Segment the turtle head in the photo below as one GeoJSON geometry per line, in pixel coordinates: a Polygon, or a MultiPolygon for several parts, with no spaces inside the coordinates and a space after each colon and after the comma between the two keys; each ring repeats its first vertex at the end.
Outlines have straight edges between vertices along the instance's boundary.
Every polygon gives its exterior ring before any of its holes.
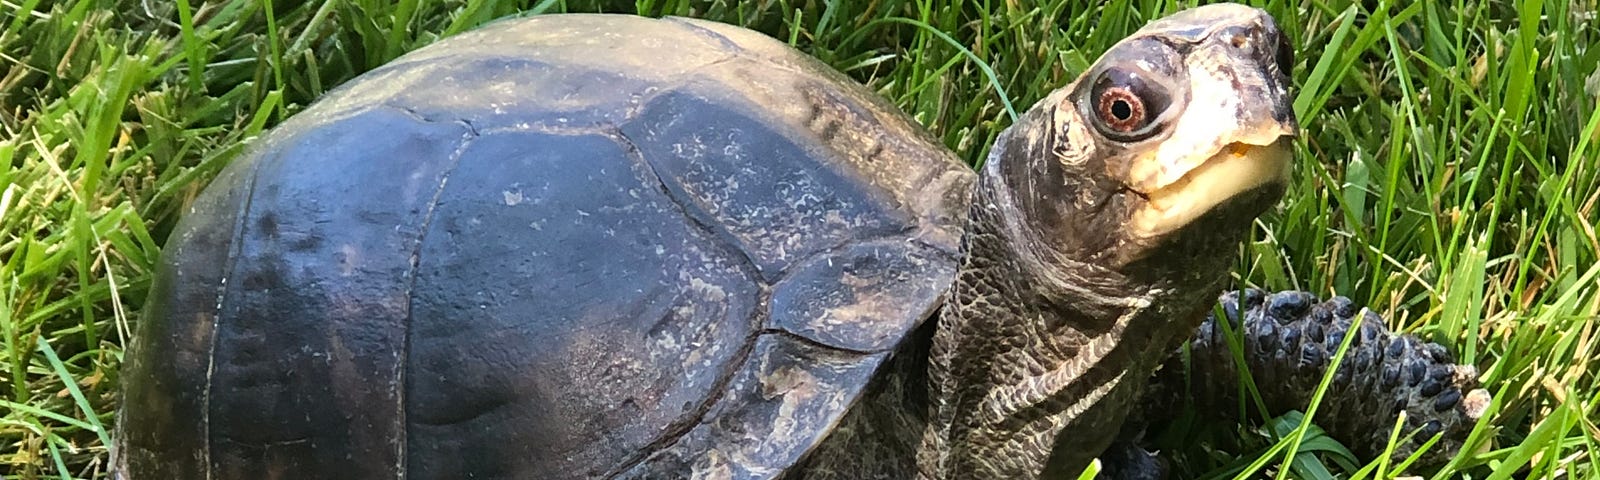
{"type": "Polygon", "coordinates": [[[1007,148],[1010,166],[996,165],[1024,215],[1031,238],[1067,258],[1117,269],[1177,249],[1195,253],[1218,245],[1236,245],[1257,216],[1279,200],[1285,188],[1292,140],[1298,129],[1287,90],[1292,52],[1269,14],[1241,5],[1221,4],[1188,10],[1153,22],[1111,48],[1075,82],[1053,93],[1020,120],[1007,141],[1023,143],[1007,148]]]}
{"type": "Polygon", "coordinates": [[[1198,324],[1223,287],[1230,264],[1256,218],[1284,195],[1292,141],[1298,129],[1287,93],[1290,52],[1273,20],[1263,11],[1236,5],[1212,5],[1182,12],[1154,22],[1112,47],[1077,80],[1040,100],[998,139],[981,174],[965,243],[968,257],[935,333],[930,373],[953,381],[935,386],[947,427],[950,455],[944,464],[954,478],[1032,478],[1073,476],[1112,440],[1144,380],[1198,324]]]}

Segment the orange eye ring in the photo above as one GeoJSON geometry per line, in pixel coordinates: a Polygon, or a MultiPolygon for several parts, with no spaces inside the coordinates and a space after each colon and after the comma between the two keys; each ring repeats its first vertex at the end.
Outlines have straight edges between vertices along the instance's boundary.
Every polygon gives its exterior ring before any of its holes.
{"type": "Polygon", "coordinates": [[[1109,87],[1102,91],[1096,101],[1095,111],[1104,125],[1114,131],[1121,133],[1132,133],[1144,127],[1148,122],[1144,101],[1127,87],[1109,87]]]}
{"type": "Polygon", "coordinates": [[[1158,124],[1171,113],[1175,94],[1165,87],[1170,84],[1181,84],[1181,82],[1142,70],[1114,67],[1101,71],[1086,91],[1079,94],[1077,105],[1081,116],[1090,121],[1098,132],[1108,140],[1119,142],[1133,142],[1142,141],[1152,137],[1161,131],[1158,124]]]}

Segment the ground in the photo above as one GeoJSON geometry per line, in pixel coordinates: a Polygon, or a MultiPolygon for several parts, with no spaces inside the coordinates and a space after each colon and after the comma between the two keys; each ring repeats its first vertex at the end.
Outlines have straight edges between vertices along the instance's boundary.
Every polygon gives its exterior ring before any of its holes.
{"type": "MultiPolygon", "coordinates": [[[[122,352],[165,237],[199,189],[258,135],[336,85],[412,49],[506,15],[605,10],[692,16],[749,26],[793,44],[869,85],[901,106],[969,162],[983,158],[992,137],[1020,110],[1083,70],[1100,51],[1151,18],[1191,3],[1142,0],[1105,2],[982,0],[564,2],[553,0],[74,1],[9,0],[0,19],[0,248],[0,363],[8,373],[0,390],[0,474],[5,478],[103,478],[122,352]]],[[[1597,469],[1600,335],[1600,244],[1594,231],[1600,200],[1600,72],[1600,8],[1593,0],[1409,2],[1331,0],[1291,2],[1264,1],[1297,47],[1295,107],[1306,130],[1288,199],[1262,221],[1235,272],[1238,285],[1346,295],[1384,315],[1390,327],[1442,343],[1480,371],[1495,400],[1465,451],[1441,469],[1410,472],[1440,478],[1590,478],[1597,469]]],[[[1289,416],[1191,434],[1206,441],[1170,449],[1184,475],[1216,478],[1283,473],[1304,478],[1390,478],[1404,473],[1390,464],[1349,462],[1328,441],[1289,416]]]]}

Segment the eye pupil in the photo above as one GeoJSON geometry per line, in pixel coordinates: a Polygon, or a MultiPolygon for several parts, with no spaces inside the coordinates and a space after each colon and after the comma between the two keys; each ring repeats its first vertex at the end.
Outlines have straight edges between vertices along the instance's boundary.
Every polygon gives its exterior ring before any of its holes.
{"type": "Polygon", "coordinates": [[[1112,104],[1111,113],[1116,119],[1123,121],[1129,120],[1133,113],[1133,108],[1126,100],[1118,99],[1112,104]]]}

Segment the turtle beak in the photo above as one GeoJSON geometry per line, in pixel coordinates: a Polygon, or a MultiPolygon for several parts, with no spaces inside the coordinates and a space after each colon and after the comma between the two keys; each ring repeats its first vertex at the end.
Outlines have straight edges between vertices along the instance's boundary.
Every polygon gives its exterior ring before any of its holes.
{"type": "MultiPolygon", "coordinates": [[[[1294,141],[1299,131],[1288,91],[1288,70],[1293,64],[1292,53],[1270,16],[1252,8],[1248,14],[1197,35],[1188,62],[1190,99],[1173,127],[1174,135],[1131,163],[1125,185],[1149,200],[1143,208],[1133,214],[1130,233],[1139,238],[1154,238],[1176,231],[1235,196],[1269,187],[1281,192],[1287,183],[1294,141]]],[[[1270,195],[1274,203],[1281,193],[1270,195]]]]}
{"type": "Polygon", "coordinates": [[[1238,195],[1255,190],[1275,186],[1280,188],[1287,183],[1290,162],[1292,157],[1292,140],[1284,136],[1281,140],[1264,145],[1233,143],[1187,172],[1172,183],[1142,193],[1148,201],[1144,207],[1134,213],[1130,226],[1134,236],[1146,238],[1164,235],[1185,226],[1217,206],[1238,195]]]}

